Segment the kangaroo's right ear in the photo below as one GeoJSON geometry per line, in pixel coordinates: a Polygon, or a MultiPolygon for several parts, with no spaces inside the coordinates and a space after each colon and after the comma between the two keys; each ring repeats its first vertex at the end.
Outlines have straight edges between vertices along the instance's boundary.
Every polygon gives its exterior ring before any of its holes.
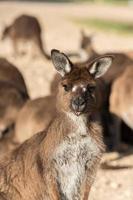
{"type": "Polygon", "coordinates": [[[51,50],[51,55],[52,61],[54,65],[56,70],[62,75],[60,76],[65,76],[67,74],[71,72],[72,68],[72,64],[68,57],[63,53],[62,53],[59,51],[55,49],[51,50]]]}

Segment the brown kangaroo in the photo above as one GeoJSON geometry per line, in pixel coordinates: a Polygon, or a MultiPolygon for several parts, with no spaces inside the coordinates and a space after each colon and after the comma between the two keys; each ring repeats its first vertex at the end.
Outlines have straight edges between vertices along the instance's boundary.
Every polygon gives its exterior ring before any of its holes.
{"type": "MultiPolygon", "coordinates": [[[[120,147],[120,139],[118,134],[117,136],[117,131],[113,131],[117,129],[114,129],[115,123],[118,123],[118,120],[115,121],[116,117],[110,113],[109,108],[109,99],[111,92],[112,85],[113,81],[106,82],[107,79],[105,74],[101,79],[102,82],[104,82],[104,86],[103,84],[101,88],[100,86],[101,94],[101,96],[100,113],[98,113],[98,115],[100,114],[100,120],[103,125],[104,137],[107,147],[108,150],[121,150],[120,147]]],[[[57,73],[54,77],[53,81],[51,83],[51,91],[56,93],[58,88],[57,87],[57,86],[59,82],[59,76],[57,73]]],[[[115,75],[115,74],[112,73],[112,77],[110,75],[110,80],[112,79],[116,80],[113,77],[114,75],[116,76],[119,74],[115,75]]],[[[111,65],[110,69],[112,67],[111,65]]],[[[108,73],[107,71],[106,75],[108,73]]],[[[114,59],[115,61],[115,58],[114,59]]],[[[108,78],[108,75],[107,76],[108,78]]],[[[117,81],[117,78],[116,79],[117,81]]]]}
{"type": "Polygon", "coordinates": [[[6,141],[9,136],[10,138],[10,133],[13,133],[14,128],[14,124],[15,122],[19,111],[27,100],[29,99],[29,97],[25,83],[23,77],[17,68],[6,60],[7,59],[1,58],[0,59],[0,105],[0,139],[1,137],[0,144],[0,152],[1,150],[2,143],[5,143],[5,139],[6,141]]]}
{"type": "Polygon", "coordinates": [[[112,87],[112,91],[110,97],[110,111],[112,112],[122,119],[133,129],[133,125],[132,106],[133,88],[132,90],[133,82],[133,67],[131,66],[132,67],[128,66],[130,67],[125,70],[125,71],[119,78],[115,80],[112,87]]]}
{"type": "Polygon", "coordinates": [[[18,45],[19,41],[23,40],[26,41],[33,41],[36,46],[45,57],[45,58],[50,59],[50,56],[48,55],[43,47],[43,45],[41,35],[41,27],[39,21],[35,17],[27,15],[22,15],[18,17],[17,17],[12,24],[6,27],[5,28],[3,32],[2,37],[3,41],[6,37],[9,37],[12,41],[13,47],[16,55],[17,53],[18,55],[18,45]]]}
{"type": "Polygon", "coordinates": [[[133,100],[133,87],[132,89],[133,83],[133,67],[131,66],[129,66],[120,77],[115,80],[112,86],[112,89],[110,97],[110,112],[112,112],[115,116],[115,120],[114,127],[117,132],[118,137],[120,138],[120,130],[121,120],[123,120],[132,130],[133,128],[133,106],[132,108],[133,100]]]}
{"type": "Polygon", "coordinates": [[[96,79],[103,75],[108,69],[112,62],[112,58],[110,55],[98,58],[82,68],[78,65],[73,64],[66,55],[56,50],[52,50],[51,54],[53,63],[57,71],[61,74],[62,78],[59,84],[59,89],[57,97],[57,107],[58,113],[45,132],[38,133],[15,150],[0,160],[0,194],[1,200],[27,200],[31,199],[34,200],[38,199],[57,200],[58,199],[81,200],[79,199],[88,200],[89,193],[101,158],[104,147],[102,139],[101,130],[99,125],[91,120],[91,115],[95,110],[97,104],[95,91],[96,85],[96,79]]]}
{"type": "Polygon", "coordinates": [[[58,92],[58,84],[60,80],[60,76],[59,73],[55,75],[58,77],[56,79],[55,76],[52,82],[50,90],[51,94],[51,95],[45,97],[37,98],[33,100],[28,100],[19,112],[16,120],[15,127],[15,136],[14,141],[18,143],[21,143],[28,139],[36,133],[46,129],[49,124],[56,114],[56,96],[58,92]]]}
{"type": "Polygon", "coordinates": [[[55,96],[51,95],[52,96],[48,96],[27,101],[20,111],[17,118],[15,125],[15,137],[14,141],[21,143],[28,139],[35,134],[47,128],[47,127],[56,114],[56,105],[55,96]]]}
{"type": "MultiPolygon", "coordinates": [[[[14,132],[14,125],[18,114],[20,110],[27,100],[27,97],[23,95],[20,91],[11,84],[0,80],[0,118],[0,155],[3,150],[2,144],[12,143],[13,136],[14,132]]],[[[6,150],[8,150],[8,148],[6,145],[6,150]]],[[[9,145],[10,147],[10,144],[9,145]]]]}
{"type": "Polygon", "coordinates": [[[97,57],[99,55],[95,50],[93,46],[93,34],[89,35],[85,35],[87,34],[83,31],[85,30],[82,30],[81,33],[80,49],[80,56],[83,61],[85,61],[89,59],[90,58],[97,57]]]}
{"type": "MultiPolygon", "coordinates": [[[[60,80],[60,75],[58,74],[60,73],[56,74],[52,82],[51,87],[51,95],[45,97],[39,98],[33,100],[29,100],[22,108],[19,113],[15,124],[15,139],[14,141],[21,143],[28,139],[36,133],[46,129],[48,125],[51,121],[56,115],[56,96],[58,92],[58,84],[60,80]]],[[[100,121],[100,117],[99,114],[101,111],[102,106],[103,102],[103,99],[106,97],[105,92],[104,82],[103,81],[99,79],[97,82],[97,84],[98,84],[96,89],[97,91],[97,96],[98,102],[97,107],[98,113],[97,112],[97,117],[100,121]]]]}
{"type": "MultiPolygon", "coordinates": [[[[58,91],[58,84],[60,80],[60,75],[57,73],[56,73],[51,84],[51,93],[52,95],[46,97],[40,98],[38,98],[34,100],[29,100],[23,107],[20,111],[17,118],[15,125],[15,141],[22,143],[23,142],[27,139],[28,139],[36,133],[41,131],[45,129],[56,114],[56,104],[55,97],[58,91]]],[[[79,56],[75,54],[77,53],[72,53],[68,52],[67,55],[68,57],[73,56],[79,56]]],[[[85,35],[83,32],[81,33],[85,35]]]]}
{"type": "Polygon", "coordinates": [[[28,98],[29,98],[28,91],[27,93],[27,88],[23,77],[21,73],[17,68],[16,66],[15,66],[6,59],[4,58],[0,58],[0,80],[2,81],[9,82],[13,85],[28,98]]]}

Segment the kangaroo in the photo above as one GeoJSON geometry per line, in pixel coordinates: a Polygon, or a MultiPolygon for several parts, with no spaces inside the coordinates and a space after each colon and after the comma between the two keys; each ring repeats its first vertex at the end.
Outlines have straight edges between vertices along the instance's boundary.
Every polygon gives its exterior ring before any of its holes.
{"type": "Polygon", "coordinates": [[[14,130],[14,125],[18,114],[20,110],[27,100],[27,98],[16,88],[11,84],[7,82],[1,81],[0,82],[0,97],[1,95],[0,102],[0,150],[1,148],[1,144],[6,141],[8,140],[10,143],[9,136],[10,138],[13,136],[14,130]]]}
{"type": "Polygon", "coordinates": [[[16,55],[17,54],[19,53],[18,49],[18,45],[19,41],[23,40],[26,41],[33,41],[36,46],[40,51],[42,55],[44,55],[46,59],[50,59],[50,56],[48,55],[43,47],[43,45],[41,35],[41,27],[39,22],[36,17],[27,15],[21,15],[15,19],[12,24],[8,26],[3,30],[2,39],[3,40],[8,37],[12,40],[13,47],[16,55]]]}
{"type": "Polygon", "coordinates": [[[14,141],[18,143],[21,143],[28,139],[38,132],[39,132],[46,129],[49,124],[56,115],[56,97],[58,89],[58,84],[60,80],[60,76],[58,72],[57,80],[56,78],[53,79],[52,84],[50,89],[51,95],[39,98],[37,98],[33,100],[32,99],[28,100],[19,112],[16,120],[15,127],[14,141]]]}
{"type": "Polygon", "coordinates": [[[27,101],[20,111],[16,120],[15,127],[15,132],[14,141],[18,142],[16,143],[21,143],[28,139],[35,134],[47,128],[47,127],[56,114],[56,103],[55,98],[57,98],[53,95],[44,97],[31,100],[27,101]]]}
{"type": "Polygon", "coordinates": [[[82,61],[85,61],[89,59],[90,58],[97,57],[99,55],[95,50],[93,46],[93,34],[89,35],[85,35],[87,34],[83,31],[85,30],[81,30],[81,34],[80,47],[80,56],[82,61]]]}
{"type": "Polygon", "coordinates": [[[27,88],[23,77],[21,73],[17,68],[16,66],[15,66],[6,59],[4,58],[0,58],[0,80],[2,81],[9,82],[16,87],[17,87],[17,88],[25,97],[29,98],[28,91],[27,93],[27,88]]]}
{"type": "Polygon", "coordinates": [[[9,154],[1,158],[0,163],[0,194],[1,200],[9,199],[12,200],[27,200],[31,199],[33,200],[40,199],[55,200],[60,199],[79,200],[81,199],[88,200],[90,190],[96,174],[104,148],[101,133],[101,129],[99,125],[91,120],[91,115],[95,110],[97,102],[95,93],[96,83],[96,79],[103,75],[108,69],[112,62],[112,58],[110,55],[98,58],[82,68],[78,65],[73,64],[66,55],[56,50],[52,50],[51,54],[52,60],[56,70],[60,73],[62,77],[59,84],[59,88],[57,98],[57,114],[55,118],[48,127],[47,130],[37,134],[25,142],[19,147],[9,154]]]}
{"type": "MultiPolygon", "coordinates": [[[[39,98],[32,100],[27,101],[20,111],[19,112],[15,125],[15,140],[17,143],[21,143],[28,139],[36,133],[46,129],[48,125],[51,121],[56,115],[56,96],[58,92],[58,84],[60,80],[60,76],[59,73],[54,75],[57,77],[55,78],[54,76],[54,78],[51,85],[51,95],[45,97],[39,98]]],[[[97,82],[97,89],[96,87],[97,92],[96,92],[98,101],[97,108],[98,112],[95,116],[100,122],[100,118],[99,114],[101,111],[102,106],[103,102],[103,99],[106,98],[105,91],[104,83],[103,81],[99,79],[97,82]]]]}
{"type": "Polygon", "coordinates": [[[133,67],[131,66],[129,66],[120,77],[115,80],[112,86],[112,89],[110,97],[110,112],[114,114],[116,120],[114,124],[115,128],[117,131],[118,139],[120,136],[120,128],[121,120],[123,120],[132,130],[133,128],[133,110],[132,106],[133,92],[133,87],[132,89],[133,81],[132,79],[133,75],[133,67]]]}
{"type": "MultiPolygon", "coordinates": [[[[104,138],[107,146],[107,148],[109,151],[116,150],[120,149],[120,145],[119,146],[118,148],[118,143],[120,144],[120,142],[119,140],[118,142],[119,135],[118,137],[115,131],[114,131],[115,129],[113,128],[115,123],[115,119],[114,115],[111,114],[109,110],[109,97],[110,97],[113,80],[117,79],[116,80],[118,79],[113,77],[118,75],[115,74],[115,72],[111,72],[112,74],[112,76],[104,75],[102,78],[100,78],[103,83],[104,81],[104,86],[103,84],[101,88],[100,86],[101,93],[101,97],[100,114],[100,120],[103,125],[104,138]],[[107,78],[108,76],[110,80],[108,83],[107,78]]],[[[51,83],[51,91],[56,94],[58,89],[57,84],[58,86],[59,80],[59,74],[55,74],[55,75],[52,82],[51,83]]],[[[110,69],[112,67],[111,65],[110,69]]],[[[107,71],[106,75],[108,73],[107,71]]],[[[115,61],[115,58],[114,59],[115,61]]],[[[123,69],[124,71],[124,68],[123,69]]],[[[99,116],[99,113],[98,114],[99,116]]]]}
{"type": "Polygon", "coordinates": [[[3,142],[5,143],[5,141],[13,132],[14,128],[14,124],[15,122],[19,111],[27,100],[29,99],[29,97],[25,83],[23,77],[17,68],[6,60],[7,59],[1,58],[0,59],[0,105],[0,149],[3,142]]]}

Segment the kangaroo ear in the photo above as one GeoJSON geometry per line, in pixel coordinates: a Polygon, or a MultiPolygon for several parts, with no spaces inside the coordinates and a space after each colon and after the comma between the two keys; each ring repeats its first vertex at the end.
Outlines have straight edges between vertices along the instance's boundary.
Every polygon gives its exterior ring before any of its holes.
{"type": "Polygon", "coordinates": [[[82,37],[85,37],[86,35],[84,29],[81,29],[80,32],[82,37]]]}
{"type": "Polygon", "coordinates": [[[55,68],[61,75],[61,76],[65,76],[67,74],[71,72],[72,68],[72,64],[68,57],[63,53],[60,52],[60,51],[53,49],[51,52],[51,56],[53,64],[54,64],[55,68]]]}
{"type": "Polygon", "coordinates": [[[96,33],[94,32],[92,32],[89,37],[91,38],[89,39],[93,42],[96,35],[96,33]]]}
{"type": "Polygon", "coordinates": [[[89,66],[89,71],[91,75],[93,75],[94,78],[98,78],[104,75],[107,71],[111,65],[113,61],[114,56],[112,55],[108,55],[100,57],[93,61],[91,63],[89,66]]]}

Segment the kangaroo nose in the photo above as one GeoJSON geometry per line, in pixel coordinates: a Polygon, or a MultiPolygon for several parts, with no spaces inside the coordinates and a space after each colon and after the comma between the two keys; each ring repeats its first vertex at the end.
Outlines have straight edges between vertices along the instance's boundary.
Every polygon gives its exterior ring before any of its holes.
{"type": "Polygon", "coordinates": [[[74,98],[73,102],[75,105],[80,106],[84,104],[85,102],[85,100],[81,97],[79,97],[75,99],[74,98]]]}
{"type": "Polygon", "coordinates": [[[73,99],[72,103],[72,107],[74,111],[78,112],[82,112],[84,110],[86,103],[83,97],[77,97],[73,99]]]}

